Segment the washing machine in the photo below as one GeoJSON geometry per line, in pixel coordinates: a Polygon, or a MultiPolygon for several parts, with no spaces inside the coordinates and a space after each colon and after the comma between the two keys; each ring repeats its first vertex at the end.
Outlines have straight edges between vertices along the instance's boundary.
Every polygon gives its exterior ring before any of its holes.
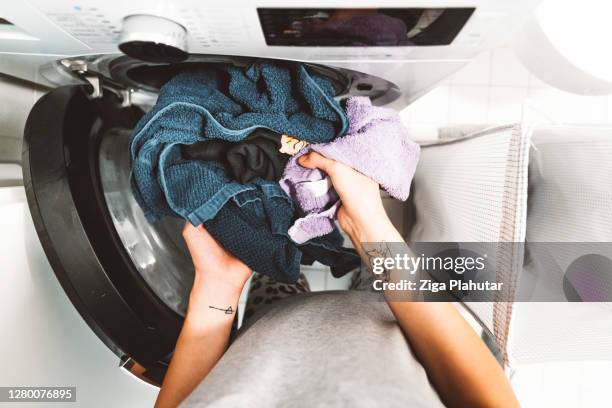
{"type": "Polygon", "coordinates": [[[339,98],[349,95],[369,96],[375,104],[401,109],[424,94],[483,51],[504,42],[534,10],[538,0],[458,0],[396,1],[386,0],[370,1],[318,1],[298,2],[227,0],[223,2],[136,0],[120,2],[101,1],[31,0],[0,3],[0,72],[49,87],[30,112],[24,132],[23,178],[32,220],[49,263],[66,296],[91,330],[116,356],[120,366],[129,368],[135,364],[144,367],[144,378],[159,384],[180,330],[193,277],[193,268],[180,234],[183,220],[167,218],[151,226],[130,193],[128,145],[131,130],[140,117],[154,104],[160,87],[182,70],[219,64],[245,66],[258,59],[301,61],[310,72],[330,78],[339,98]],[[357,27],[347,31],[333,31],[334,24],[345,23],[359,14],[402,22],[406,30],[399,39],[381,29],[357,27]]]}

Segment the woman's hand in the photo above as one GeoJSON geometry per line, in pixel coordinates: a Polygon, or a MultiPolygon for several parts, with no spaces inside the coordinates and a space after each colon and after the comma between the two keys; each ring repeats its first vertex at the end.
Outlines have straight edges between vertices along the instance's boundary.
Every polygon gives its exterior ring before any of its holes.
{"type": "Polygon", "coordinates": [[[381,241],[390,234],[397,237],[398,241],[403,241],[392,225],[384,209],[380,195],[378,183],[348,166],[336,161],[327,158],[316,152],[312,152],[299,158],[299,164],[304,167],[312,169],[317,168],[325,172],[330,178],[334,187],[340,198],[342,203],[337,215],[340,226],[349,236],[355,245],[360,242],[372,242],[381,241]]]}
{"type": "Polygon", "coordinates": [[[222,292],[234,292],[239,294],[251,275],[251,269],[240,260],[231,254],[209,234],[202,225],[195,227],[187,222],[182,233],[190,253],[195,269],[195,277],[190,300],[190,305],[197,300],[198,295],[207,287],[222,292]]]}
{"type": "MultiPolygon", "coordinates": [[[[398,293],[385,294],[389,305],[415,353],[425,368],[430,379],[447,406],[519,407],[510,385],[499,365],[475,332],[466,322],[452,304],[439,302],[428,303],[390,300],[398,293]]],[[[344,164],[328,159],[317,153],[312,152],[300,158],[299,163],[306,168],[317,168],[328,174],[342,202],[338,215],[340,226],[348,233],[365,263],[370,261],[359,244],[363,242],[375,243],[404,242],[403,238],[390,222],[385,213],[379,193],[377,183],[344,164]]],[[[396,253],[400,255],[412,253],[405,243],[405,250],[396,253]]]]}
{"type": "Polygon", "coordinates": [[[224,248],[201,226],[195,227],[187,223],[183,230],[183,235],[192,258],[195,269],[194,284],[190,294],[189,303],[183,326],[176,344],[175,350],[155,405],[156,408],[175,407],[186,398],[210,371],[221,357],[227,348],[233,322],[237,312],[239,296],[251,273],[248,267],[224,248]]]}

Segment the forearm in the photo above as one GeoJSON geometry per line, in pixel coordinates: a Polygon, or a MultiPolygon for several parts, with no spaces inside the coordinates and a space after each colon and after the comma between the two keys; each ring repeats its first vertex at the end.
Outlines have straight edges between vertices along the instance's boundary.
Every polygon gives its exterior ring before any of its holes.
{"type": "MultiPolygon", "coordinates": [[[[407,293],[385,292],[385,298],[416,355],[425,368],[432,383],[447,406],[465,407],[517,407],[518,403],[508,382],[501,368],[483,342],[451,303],[420,302],[410,302],[407,293]]],[[[379,215],[370,219],[369,226],[352,226],[351,239],[360,250],[364,262],[370,264],[373,256],[394,257],[399,250],[410,251],[407,245],[389,245],[389,243],[403,242],[403,238],[393,227],[386,216],[379,215]],[[362,243],[369,243],[364,251],[362,243]]],[[[405,277],[405,271],[387,271],[387,280],[394,281],[405,277]]],[[[411,276],[413,280],[419,277],[411,276]]]]}
{"type": "Polygon", "coordinates": [[[212,369],[224,353],[227,348],[232,325],[237,309],[240,291],[233,287],[210,281],[196,273],[196,277],[184,324],[178,339],[172,359],[156,402],[155,408],[175,407],[184,400],[212,369]]]}
{"type": "Polygon", "coordinates": [[[451,303],[420,302],[389,302],[390,307],[407,337],[418,358],[426,369],[429,377],[446,405],[452,407],[515,407],[519,405],[507,379],[498,363],[479,337],[451,303]]]}

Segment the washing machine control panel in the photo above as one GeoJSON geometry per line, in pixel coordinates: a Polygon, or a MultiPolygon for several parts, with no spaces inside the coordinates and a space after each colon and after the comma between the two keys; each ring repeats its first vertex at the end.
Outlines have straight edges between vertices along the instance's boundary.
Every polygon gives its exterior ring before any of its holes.
{"type": "Polygon", "coordinates": [[[0,23],[0,47],[3,52],[37,52],[51,54],[115,53],[131,37],[136,41],[169,45],[168,53],[220,54],[321,61],[347,60],[362,61],[382,60],[387,61],[465,58],[508,32],[507,27],[517,26],[519,21],[529,15],[539,0],[473,0],[469,2],[452,0],[431,0],[423,4],[399,3],[393,0],[378,0],[374,9],[370,3],[333,0],[290,4],[279,1],[225,0],[221,2],[186,0],[165,1],[133,0],[120,2],[93,0],[28,0],[0,5],[0,19],[10,23],[11,30],[3,30],[0,23]]]}

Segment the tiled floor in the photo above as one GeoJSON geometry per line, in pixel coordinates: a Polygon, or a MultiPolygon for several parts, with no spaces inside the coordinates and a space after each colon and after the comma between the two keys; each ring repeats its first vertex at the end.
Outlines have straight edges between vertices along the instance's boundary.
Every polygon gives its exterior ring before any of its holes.
{"type": "Polygon", "coordinates": [[[519,366],[514,371],[511,377],[511,383],[523,408],[553,407],[558,408],[597,408],[610,406],[610,379],[612,371],[612,361],[571,361],[569,362],[551,362],[519,366]]]}
{"type": "Polygon", "coordinates": [[[499,124],[521,122],[525,116],[537,112],[537,118],[557,124],[612,124],[612,96],[575,95],[552,87],[527,71],[510,47],[501,47],[484,53],[400,113],[403,121],[412,131],[411,136],[417,140],[431,140],[431,128],[448,125],[476,123],[499,124]]]}

